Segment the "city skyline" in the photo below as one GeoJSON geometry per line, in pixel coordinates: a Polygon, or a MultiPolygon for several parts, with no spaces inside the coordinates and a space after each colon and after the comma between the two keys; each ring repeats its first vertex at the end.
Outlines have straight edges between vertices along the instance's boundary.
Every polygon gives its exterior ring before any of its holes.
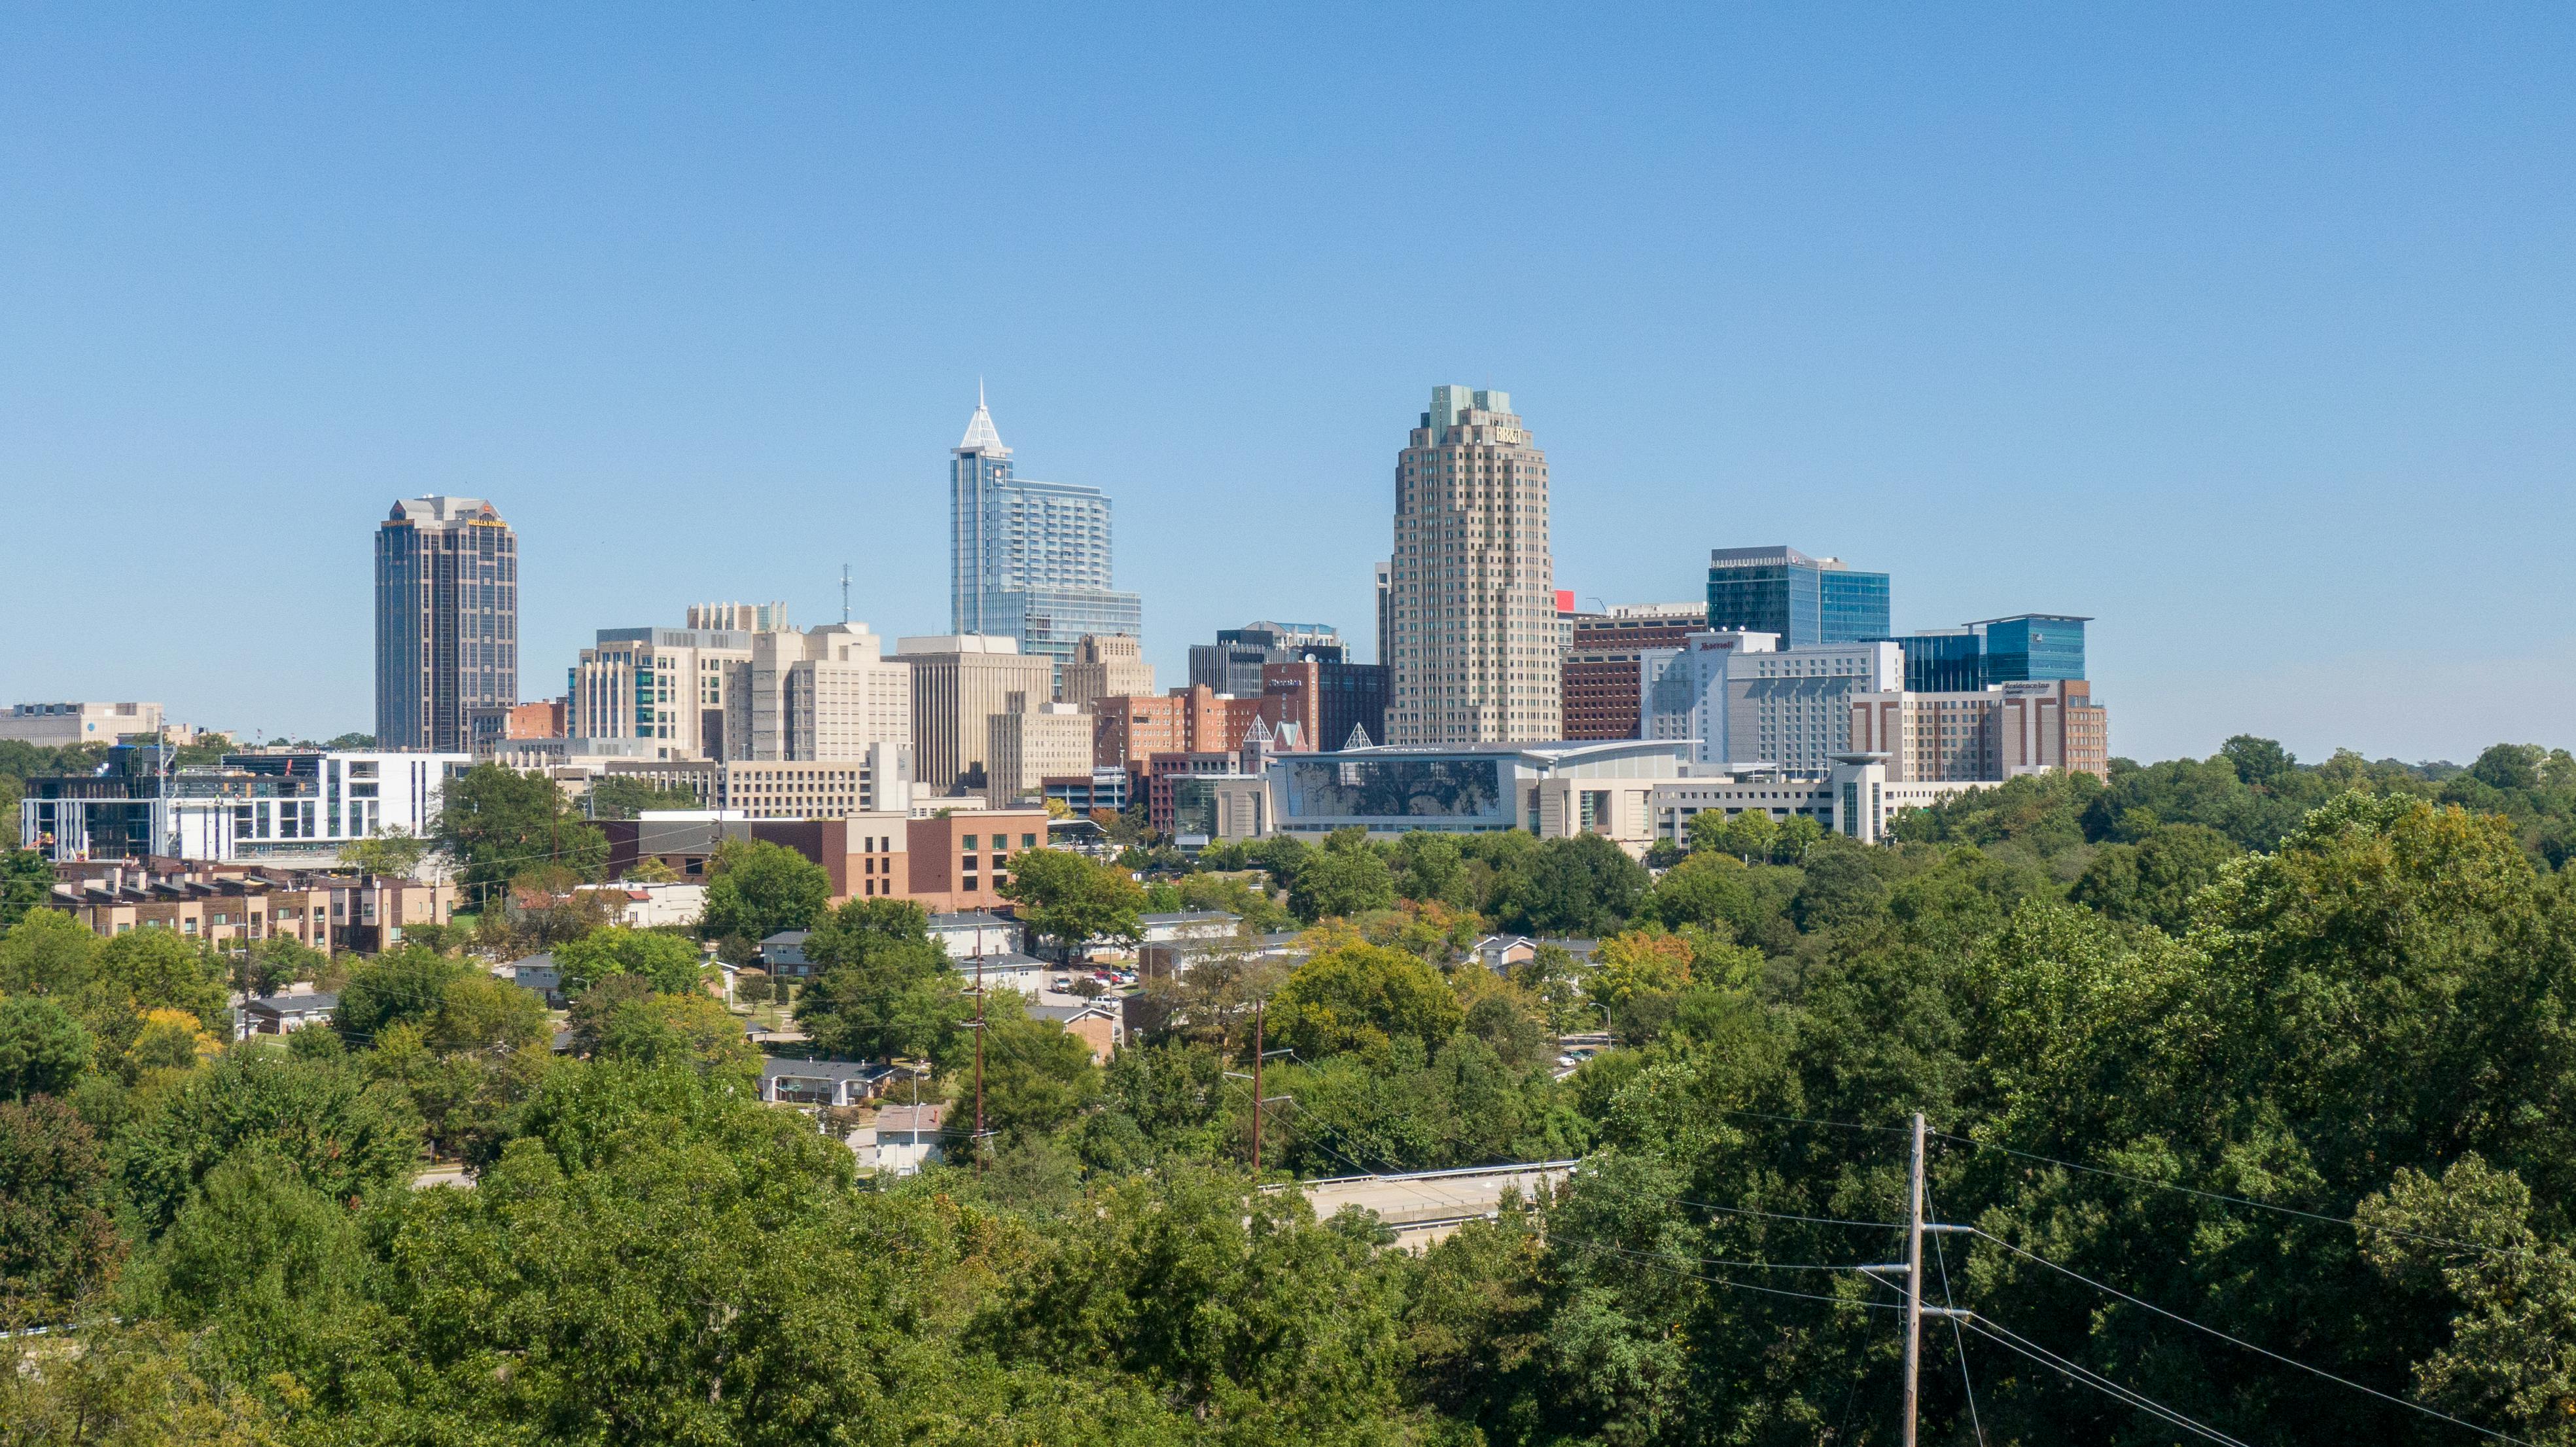
{"type": "Polygon", "coordinates": [[[600,626],[667,618],[688,596],[786,596],[805,619],[838,617],[840,566],[859,569],[857,614],[888,636],[942,631],[947,613],[937,467],[977,374],[1048,476],[1100,482],[1119,498],[1121,582],[1145,595],[1147,659],[1175,680],[1189,644],[1252,617],[1312,618],[1368,632],[1391,411],[1438,377],[1493,378],[1539,417],[1559,482],[1554,552],[1561,586],[1611,603],[1696,597],[1707,548],[1795,543],[1899,574],[1898,632],[2034,610],[2092,615],[2093,675],[2116,693],[2124,755],[2206,754],[2237,731],[2403,758],[2461,757],[2576,703],[2576,592],[2552,546],[2576,521],[2564,381],[2576,368],[2568,208],[2576,18],[2528,13],[2166,17],[1685,14],[1590,21],[1526,11],[1466,37],[1425,19],[1320,17],[1253,72],[1231,27],[1021,14],[923,19],[652,17],[603,37],[576,20],[459,10],[292,29],[174,11],[125,27],[74,13],[23,20],[0,68],[0,133],[27,223],[0,241],[12,345],[0,354],[0,482],[24,537],[85,537],[116,498],[121,600],[152,617],[252,605],[293,634],[298,668],[260,677],[154,629],[99,651],[94,590],[27,589],[0,698],[158,698],[187,720],[315,738],[369,726],[367,580],[343,542],[399,494],[491,497],[528,542],[522,687],[572,659],[600,626]],[[1517,200],[1493,225],[1423,222],[1420,197],[1469,136],[1517,200]],[[1205,533],[1231,518],[1282,561],[1258,573],[1205,533]],[[1046,225],[953,225],[960,194],[1046,225]],[[985,57],[973,99],[933,79],[963,52],[985,57]],[[1521,67],[1547,105],[1482,88],[1493,66],[1521,67]],[[1407,57],[1437,37],[1458,63],[1423,76],[1407,57]],[[674,54],[693,61],[669,86],[630,84],[674,54]]]}

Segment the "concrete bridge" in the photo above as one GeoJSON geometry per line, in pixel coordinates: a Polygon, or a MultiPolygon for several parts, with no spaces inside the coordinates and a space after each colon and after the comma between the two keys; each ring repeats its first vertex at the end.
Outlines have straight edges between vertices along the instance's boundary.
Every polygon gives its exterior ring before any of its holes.
{"type": "Polygon", "coordinates": [[[1300,1183],[1319,1220],[1354,1206],[1371,1211],[1398,1234],[1398,1245],[1417,1252],[1445,1237],[1466,1221],[1496,1218],[1505,1189],[1515,1187],[1524,1201],[1562,1185],[1576,1161],[1562,1160],[1411,1173],[1334,1178],[1300,1183]]]}

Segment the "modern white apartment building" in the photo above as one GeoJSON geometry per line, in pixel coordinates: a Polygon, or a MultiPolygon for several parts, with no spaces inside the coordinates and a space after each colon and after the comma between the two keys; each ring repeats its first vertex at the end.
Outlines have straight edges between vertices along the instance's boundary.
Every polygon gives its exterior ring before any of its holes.
{"type": "Polygon", "coordinates": [[[1837,755],[1851,750],[1849,700],[1857,694],[1903,686],[1903,650],[1891,642],[1821,644],[1780,649],[1776,633],[1715,630],[1691,634],[1681,649],[1647,649],[1640,652],[1641,734],[1648,738],[1697,739],[1694,762],[1699,765],[1762,764],[1802,773],[1823,774],[1837,755]]]}
{"type": "Polygon", "coordinates": [[[1561,736],[1560,631],[1549,541],[1548,464],[1504,392],[1440,385],[1398,459],[1395,482],[1394,544],[1390,567],[1391,690],[1386,714],[1389,742],[1405,745],[1558,740],[1561,736]]]}
{"type": "Polygon", "coordinates": [[[429,833],[448,781],[472,766],[470,756],[460,753],[257,750],[224,756],[218,765],[161,770],[156,747],[117,749],[105,773],[30,778],[19,809],[19,843],[56,861],[158,857],[220,862],[332,863],[347,842],[399,830],[417,836],[429,833]]]}
{"type": "Polygon", "coordinates": [[[20,741],[47,748],[82,743],[114,744],[124,735],[144,734],[159,737],[163,727],[163,705],[156,703],[117,702],[16,703],[0,714],[0,740],[20,741]]]}

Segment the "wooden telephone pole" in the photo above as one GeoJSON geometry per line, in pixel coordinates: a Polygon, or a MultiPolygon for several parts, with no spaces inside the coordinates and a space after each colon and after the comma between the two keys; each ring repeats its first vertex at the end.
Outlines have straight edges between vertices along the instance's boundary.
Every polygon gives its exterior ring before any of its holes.
{"type": "Polygon", "coordinates": [[[1262,1092],[1264,1003],[1256,1003],[1255,1052],[1253,1079],[1252,1149],[1252,1170],[1257,1182],[1261,1170],[1263,1111],[1262,1092]]]}
{"type": "Polygon", "coordinates": [[[1922,1264],[1924,1230],[1926,1121],[1918,1111],[1911,1118],[1911,1154],[1909,1179],[1908,1238],[1906,1265],[1902,1447],[1916,1447],[1923,1287],[1922,1264]]]}
{"type": "Polygon", "coordinates": [[[979,1172],[983,1167],[983,1152],[981,1143],[985,1133],[984,1073],[983,971],[981,954],[976,958],[976,983],[974,1088],[975,1092],[974,1146],[979,1172]]]}

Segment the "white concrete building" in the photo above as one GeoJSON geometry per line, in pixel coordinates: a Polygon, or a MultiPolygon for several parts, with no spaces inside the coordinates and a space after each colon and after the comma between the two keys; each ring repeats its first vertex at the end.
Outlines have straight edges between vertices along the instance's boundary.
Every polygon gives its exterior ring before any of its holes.
{"type": "Polygon", "coordinates": [[[155,856],[214,862],[335,863],[347,842],[396,831],[424,837],[437,817],[446,783],[472,766],[468,754],[258,749],[224,756],[216,766],[157,770],[157,748],[120,749],[104,773],[29,779],[18,818],[20,843],[56,861],[155,856]]]}
{"type": "Polygon", "coordinates": [[[124,735],[160,735],[164,726],[163,705],[157,703],[121,702],[16,703],[0,714],[0,740],[19,741],[47,748],[82,743],[114,744],[124,735]]]}
{"type": "Polygon", "coordinates": [[[576,885],[576,895],[607,895],[614,900],[618,911],[613,923],[632,929],[696,926],[704,915],[707,885],[683,882],[621,883],[576,885]]]}
{"type": "Polygon", "coordinates": [[[1904,653],[1894,642],[1834,643],[1780,649],[1776,633],[1710,631],[1692,634],[1684,648],[1641,651],[1641,733],[1646,737],[1695,739],[1695,765],[1767,764],[1806,774],[1830,769],[1836,754],[1851,751],[1849,700],[1857,694],[1903,687],[1904,653]]]}
{"type": "Polygon", "coordinates": [[[1885,760],[1873,754],[1846,754],[1825,771],[1812,773],[1773,770],[1715,771],[1657,784],[1650,801],[1655,839],[1686,843],[1688,820],[1701,813],[1715,811],[1730,815],[1756,811],[1779,823],[1799,816],[1813,819],[1822,829],[1865,843],[1880,843],[1894,817],[1990,785],[1978,782],[1910,783],[1893,777],[1885,760]]]}
{"type": "Polygon", "coordinates": [[[927,933],[953,961],[968,961],[980,956],[997,956],[1015,953],[1022,948],[1022,928],[1017,922],[983,911],[933,913],[928,916],[927,933]]]}

